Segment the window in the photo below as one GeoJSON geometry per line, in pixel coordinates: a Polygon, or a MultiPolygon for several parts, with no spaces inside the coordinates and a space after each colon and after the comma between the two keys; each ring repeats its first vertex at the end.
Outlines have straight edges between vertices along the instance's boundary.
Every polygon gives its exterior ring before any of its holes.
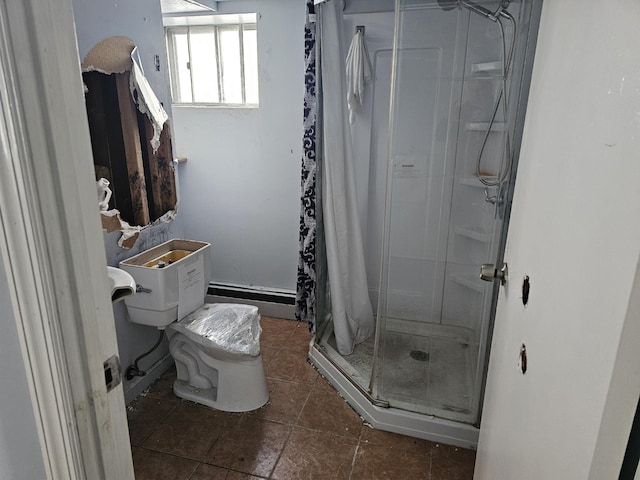
{"type": "Polygon", "coordinates": [[[257,29],[255,23],[225,23],[210,25],[183,25],[166,27],[166,34],[173,103],[179,104],[200,104],[211,105],[254,106],[258,105],[257,29]]]}

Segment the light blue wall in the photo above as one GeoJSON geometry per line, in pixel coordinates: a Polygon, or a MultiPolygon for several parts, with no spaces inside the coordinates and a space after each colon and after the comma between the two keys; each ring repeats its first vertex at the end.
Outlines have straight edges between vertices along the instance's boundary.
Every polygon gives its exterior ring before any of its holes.
{"type": "MultiPolygon", "coordinates": [[[[108,264],[115,266],[121,260],[168,239],[179,237],[212,242],[212,280],[294,291],[296,278],[302,132],[304,37],[305,6],[300,0],[237,0],[219,3],[221,13],[258,12],[258,47],[260,86],[260,109],[242,109],[170,108],[170,93],[163,31],[159,0],[138,0],[127,2],[105,2],[101,0],[73,0],[80,59],[96,44],[108,36],[123,35],[132,38],[138,47],[147,79],[172,118],[174,155],[188,157],[188,163],[178,166],[179,182],[178,219],[168,224],[143,231],[133,250],[124,250],[117,247],[118,233],[104,234],[108,264]],[[161,72],[155,72],[153,60],[156,53],[161,59],[161,72]]],[[[129,323],[125,306],[121,302],[113,307],[123,369],[153,345],[157,337],[157,329],[129,323]]],[[[142,383],[124,381],[127,400],[153,378],[145,377],[142,383]]],[[[143,361],[143,367],[158,361],[168,353],[164,343],[157,352],[143,361]]]]}
{"type": "Polygon", "coordinates": [[[219,1],[220,13],[258,12],[258,44],[260,105],[258,109],[234,109],[173,106],[176,155],[188,157],[188,161],[180,166],[181,207],[186,237],[212,243],[212,281],[290,290],[295,290],[296,279],[300,184],[304,74],[304,40],[305,2],[300,0],[219,1]]]}
{"type": "Polygon", "coordinates": [[[31,398],[29,393],[24,364],[8,286],[3,263],[0,257],[0,311],[2,311],[2,322],[3,330],[0,336],[0,384],[4,387],[0,388],[0,478],[20,480],[46,478],[31,398]]]}
{"type": "MultiPolygon", "coordinates": [[[[119,2],[96,0],[73,0],[74,13],[80,58],[81,60],[95,44],[110,36],[121,35],[130,37],[136,43],[145,74],[155,93],[171,116],[170,95],[163,27],[159,0],[140,0],[119,2]],[[160,56],[160,71],[156,72],[153,59],[156,54],[160,56]]],[[[124,369],[133,363],[134,359],[151,348],[157,339],[159,333],[156,328],[133,324],[128,321],[125,305],[121,302],[114,305],[114,315],[121,363],[124,369]]],[[[126,250],[116,246],[121,233],[117,232],[104,235],[108,265],[116,266],[120,260],[125,259],[171,238],[183,237],[180,214],[177,219],[170,223],[144,229],[132,250],[126,250]]],[[[162,371],[157,371],[145,377],[140,377],[130,381],[124,380],[125,398],[129,401],[157,377],[162,371]]],[[[161,347],[148,357],[141,361],[140,367],[144,369],[168,356],[168,348],[165,340],[161,347]]]]}

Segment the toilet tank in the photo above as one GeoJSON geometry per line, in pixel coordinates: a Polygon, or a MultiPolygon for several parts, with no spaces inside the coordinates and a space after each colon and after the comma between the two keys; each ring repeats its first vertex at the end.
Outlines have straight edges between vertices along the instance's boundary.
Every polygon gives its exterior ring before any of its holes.
{"type": "Polygon", "coordinates": [[[179,273],[181,265],[185,266],[189,264],[202,265],[204,277],[204,284],[201,301],[198,296],[199,304],[203,305],[211,274],[210,244],[206,242],[178,239],[173,239],[120,262],[118,267],[129,273],[135,280],[137,287],[137,293],[125,299],[130,320],[135,323],[163,328],[178,319],[178,308],[180,297],[180,288],[179,273]],[[201,263],[195,263],[201,259],[201,263]]]}

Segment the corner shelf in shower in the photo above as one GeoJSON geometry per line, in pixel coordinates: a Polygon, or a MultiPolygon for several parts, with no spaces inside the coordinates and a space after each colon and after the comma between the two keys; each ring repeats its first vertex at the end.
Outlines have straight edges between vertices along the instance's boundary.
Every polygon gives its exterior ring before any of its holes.
{"type": "MultiPolygon", "coordinates": [[[[465,130],[470,131],[474,131],[485,132],[489,126],[489,122],[466,122],[465,125],[465,130]]],[[[507,130],[507,124],[503,122],[494,122],[491,127],[491,132],[503,132],[507,130]]]]}
{"type": "Polygon", "coordinates": [[[489,74],[498,74],[502,72],[502,61],[499,60],[497,61],[484,62],[474,63],[471,66],[471,73],[476,74],[484,73],[489,74]]]}
{"type": "Polygon", "coordinates": [[[454,282],[465,287],[474,291],[480,293],[484,292],[485,285],[481,283],[478,276],[468,275],[453,275],[449,278],[454,282]]]}
{"type": "Polygon", "coordinates": [[[497,176],[484,176],[480,177],[476,176],[470,177],[463,177],[458,180],[460,184],[469,186],[474,187],[483,188],[486,186],[480,180],[481,178],[486,180],[490,182],[497,182],[497,176]]]}
{"type": "Polygon", "coordinates": [[[490,242],[490,236],[485,230],[475,227],[461,226],[454,227],[454,232],[457,234],[470,239],[481,242],[486,243],[490,242]]]}

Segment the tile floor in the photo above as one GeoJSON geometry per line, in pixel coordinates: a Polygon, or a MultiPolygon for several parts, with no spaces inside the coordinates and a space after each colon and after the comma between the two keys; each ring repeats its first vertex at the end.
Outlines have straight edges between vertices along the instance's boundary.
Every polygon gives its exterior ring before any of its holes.
{"type": "Polygon", "coordinates": [[[171,391],[176,369],[169,369],[149,390],[129,406],[128,419],[136,479],[233,480],[263,479],[294,480],[319,479],[470,480],[473,476],[475,452],[371,429],[362,422],[360,418],[306,361],[310,337],[305,324],[263,316],[261,345],[270,394],[270,403],[256,411],[247,413],[230,413],[218,411],[176,398],[171,391]]]}

